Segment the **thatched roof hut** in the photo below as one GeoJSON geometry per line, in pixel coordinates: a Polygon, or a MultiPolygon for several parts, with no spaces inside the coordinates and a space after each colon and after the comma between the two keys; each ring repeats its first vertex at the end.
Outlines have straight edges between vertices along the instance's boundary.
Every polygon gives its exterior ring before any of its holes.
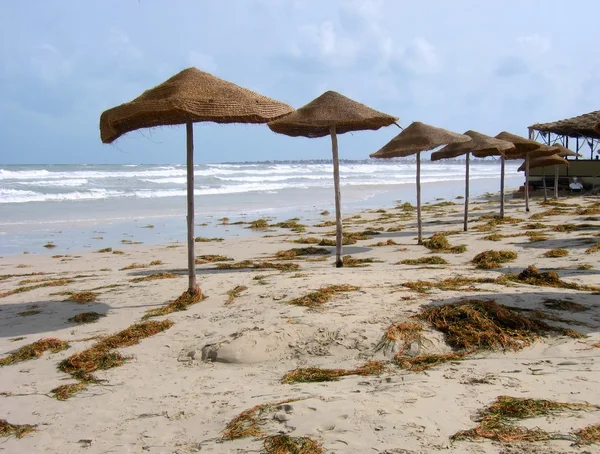
{"type": "Polygon", "coordinates": [[[596,111],[566,119],[547,123],[538,123],[529,127],[529,129],[545,133],[552,133],[563,136],[572,137],[584,137],[596,139],[600,139],[600,131],[595,128],[598,123],[600,123],[600,111],[596,111]]]}

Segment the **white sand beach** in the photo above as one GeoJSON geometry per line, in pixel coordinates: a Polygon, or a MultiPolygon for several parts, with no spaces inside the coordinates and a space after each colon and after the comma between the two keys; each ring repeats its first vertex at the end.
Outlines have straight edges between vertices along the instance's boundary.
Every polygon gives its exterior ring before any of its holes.
{"type": "Polygon", "coordinates": [[[291,242],[300,238],[334,239],[331,226],[308,225],[302,233],[274,226],[251,236],[195,243],[197,256],[220,255],[233,260],[198,264],[198,280],[205,299],[184,309],[147,320],[171,320],[173,325],[130,346],[112,349],[127,358],[121,366],[89,371],[101,382],[88,384],[65,400],[58,400],[51,390],[78,381],[58,368],[62,361],[139,322],[148,311],[172,303],[187,287],[185,243],[160,245],[115,244],[110,251],[56,256],[32,253],[0,258],[0,360],[39,339],[56,338],[69,343],[68,349],[0,367],[0,418],[14,425],[35,425],[33,431],[0,442],[2,453],[229,453],[264,452],[265,437],[281,434],[309,438],[323,449],[301,452],[354,453],[600,453],[599,445],[585,445],[575,432],[600,421],[600,407],[572,408],[510,422],[513,439],[451,438],[458,432],[478,427],[477,414],[501,396],[523,399],[544,399],[563,403],[600,405],[600,201],[599,197],[567,197],[552,205],[534,201],[528,214],[522,200],[508,200],[504,223],[492,217],[498,213],[498,200],[471,204],[470,232],[462,232],[462,200],[424,206],[424,239],[442,231],[452,246],[466,245],[464,252],[432,251],[416,242],[415,211],[408,206],[388,207],[345,217],[345,232],[378,229],[344,248],[344,255],[372,261],[336,269],[334,247],[326,246],[329,255],[296,256],[284,261],[276,252],[321,245],[291,242]],[[441,305],[470,300],[490,300],[517,310],[518,314],[556,328],[517,351],[479,350],[420,371],[411,369],[411,359],[454,351],[446,335],[415,315],[441,305]],[[290,370],[309,368],[360,370],[329,381],[283,383],[282,379],[290,370]],[[559,288],[497,277],[518,274],[531,265],[541,273],[554,272],[573,288],[559,288]],[[516,258],[490,269],[479,269],[471,261],[477,254],[490,250],[515,252],[516,258]],[[402,342],[387,329],[402,322],[423,324],[420,339],[410,341],[402,354],[402,342]],[[308,307],[292,300],[331,285],[350,285],[308,307]],[[297,269],[217,269],[246,260],[282,265],[297,264],[297,269]],[[58,292],[94,292],[96,301],[79,303],[58,292]],[[78,324],[67,320],[84,311],[103,315],[93,323],[78,324]],[[398,264],[402,260],[441,256],[448,264],[398,264]],[[238,426],[227,425],[246,410],[262,405],[238,426]],[[547,434],[531,442],[514,434],[537,434],[535,427],[547,434]],[[387,331],[389,349],[376,349],[387,331]],[[161,272],[163,279],[131,282],[161,272]],[[134,264],[148,265],[143,268],[122,269],[134,264]],[[583,334],[579,338],[565,328],[583,334]]]}

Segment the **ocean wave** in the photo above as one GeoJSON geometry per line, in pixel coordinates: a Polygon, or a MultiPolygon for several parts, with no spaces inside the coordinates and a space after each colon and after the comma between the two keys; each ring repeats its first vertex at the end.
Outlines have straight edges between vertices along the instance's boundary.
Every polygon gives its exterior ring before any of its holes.
{"type": "Polygon", "coordinates": [[[186,184],[188,178],[184,177],[172,177],[170,178],[148,179],[140,179],[140,181],[158,184],[186,184]]]}
{"type": "Polygon", "coordinates": [[[0,189],[0,203],[17,203],[40,202],[55,202],[74,201],[93,200],[104,199],[114,197],[127,196],[121,191],[113,191],[102,189],[91,189],[86,191],[82,191],[65,193],[41,193],[32,191],[4,189],[0,189]]]}
{"type": "Polygon", "coordinates": [[[21,185],[34,186],[62,187],[71,187],[82,186],[88,183],[88,179],[66,179],[64,180],[46,180],[32,181],[20,182],[21,185]]]}
{"type": "MultiPolygon", "coordinates": [[[[164,183],[169,181],[157,181],[161,179],[179,179],[172,181],[179,185],[186,176],[186,168],[182,165],[175,166],[160,166],[149,169],[142,169],[130,166],[131,170],[125,170],[125,166],[121,166],[119,170],[105,170],[97,169],[66,171],[53,171],[44,169],[30,170],[14,170],[0,169],[0,181],[19,183],[38,180],[47,185],[49,180],[77,180],[136,179],[146,181],[153,178],[153,183],[164,183]]],[[[214,177],[234,181],[258,181],[268,177],[272,181],[284,181],[283,177],[300,178],[305,175],[312,175],[306,179],[315,178],[319,179],[332,174],[332,164],[304,164],[284,165],[280,164],[272,165],[246,164],[242,165],[225,164],[219,165],[212,164],[195,166],[194,173],[195,177],[214,177]],[[240,178],[249,178],[244,180],[240,178]]],[[[417,165],[412,162],[394,162],[378,164],[340,164],[340,175],[353,175],[376,176],[390,174],[414,174],[417,165]]],[[[454,173],[463,166],[459,163],[435,163],[425,162],[421,167],[423,171],[444,174],[449,172],[454,173]]],[[[495,166],[474,164],[471,169],[478,172],[495,175],[499,172],[495,166]]]]}

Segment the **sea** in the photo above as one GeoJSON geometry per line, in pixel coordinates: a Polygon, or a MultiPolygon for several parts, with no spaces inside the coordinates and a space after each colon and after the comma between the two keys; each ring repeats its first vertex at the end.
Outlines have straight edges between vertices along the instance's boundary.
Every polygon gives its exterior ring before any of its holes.
{"type": "MultiPolygon", "coordinates": [[[[113,165],[0,165],[0,256],[28,253],[43,254],[75,253],[107,247],[114,247],[129,241],[150,244],[186,242],[186,166],[181,164],[165,165],[125,164],[113,165]],[[55,249],[43,248],[48,243],[55,244],[55,249]]],[[[232,222],[253,220],[260,217],[281,220],[297,217],[307,220],[318,219],[324,209],[334,213],[334,193],[331,161],[283,161],[200,164],[194,167],[196,236],[217,237],[248,235],[252,232],[242,226],[222,226],[218,219],[226,217],[232,222]]],[[[416,162],[406,159],[379,161],[372,160],[358,161],[345,160],[340,162],[342,213],[346,215],[370,208],[393,207],[398,201],[416,203],[416,162]]],[[[461,201],[456,197],[464,195],[465,160],[430,161],[424,159],[421,165],[422,203],[443,199],[461,201]]],[[[472,200],[486,193],[498,193],[500,185],[500,164],[493,160],[472,160],[470,167],[470,191],[472,200]]],[[[523,175],[517,172],[519,163],[506,161],[506,188],[515,188],[523,184],[523,175]]]]}

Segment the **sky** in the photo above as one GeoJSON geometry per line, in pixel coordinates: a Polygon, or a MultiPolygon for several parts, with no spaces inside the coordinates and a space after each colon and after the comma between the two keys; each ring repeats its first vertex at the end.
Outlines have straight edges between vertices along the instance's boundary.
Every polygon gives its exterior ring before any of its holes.
{"type": "MultiPolygon", "coordinates": [[[[526,136],[530,124],[558,120],[600,109],[600,60],[598,55],[600,4],[597,0],[505,0],[499,3],[477,0],[229,0],[225,1],[165,0],[31,0],[0,3],[0,164],[89,163],[185,163],[185,126],[131,132],[110,145],[100,143],[99,116],[104,110],[130,100],[190,65],[298,108],[331,89],[378,110],[399,117],[402,127],[416,120],[460,132],[473,129],[493,136],[503,130],[526,136]]],[[[196,163],[332,158],[330,139],[293,138],[272,133],[266,125],[220,125],[200,122],[194,126],[196,163]]],[[[394,126],[378,130],[343,134],[338,138],[341,159],[365,159],[400,132],[394,126]]]]}

